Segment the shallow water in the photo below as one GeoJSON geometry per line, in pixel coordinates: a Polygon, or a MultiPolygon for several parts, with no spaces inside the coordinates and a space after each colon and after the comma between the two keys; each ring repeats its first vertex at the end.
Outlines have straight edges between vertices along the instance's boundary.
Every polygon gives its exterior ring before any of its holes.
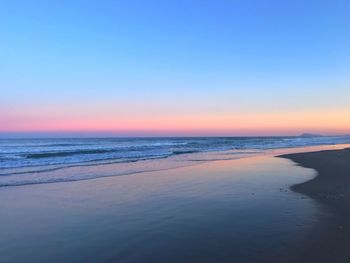
{"type": "Polygon", "coordinates": [[[218,160],[230,160],[265,155],[272,155],[295,152],[342,148],[350,145],[339,143],[350,142],[350,136],[335,136],[333,137],[240,137],[218,138],[126,138],[72,139],[22,139],[0,140],[0,187],[50,183],[83,180],[101,177],[123,175],[168,169],[198,164],[209,161],[218,160]]]}
{"type": "MultiPolygon", "coordinates": [[[[40,167],[49,165],[57,168],[77,165],[81,165],[101,163],[125,163],[143,160],[164,158],[176,155],[183,154],[231,150],[238,154],[280,148],[312,146],[313,145],[324,145],[346,143],[350,143],[350,136],[328,136],[310,137],[209,137],[153,138],[56,138],[50,139],[46,138],[40,139],[0,139],[0,167],[5,169],[16,168],[27,168],[32,167],[32,170],[41,170],[40,167]]],[[[4,171],[0,174],[5,175],[11,172],[4,171]]]]}
{"type": "Polygon", "coordinates": [[[303,241],[314,225],[330,216],[326,209],[312,200],[289,190],[290,185],[312,178],[315,174],[313,170],[302,168],[285,159],[270,157],[254,157],[231,161],[217,161],[169,170],[73,182],[0,188],[0,248],[1,262],[172,262],[270,262],[284,256],[288,248],[303,241]]]}

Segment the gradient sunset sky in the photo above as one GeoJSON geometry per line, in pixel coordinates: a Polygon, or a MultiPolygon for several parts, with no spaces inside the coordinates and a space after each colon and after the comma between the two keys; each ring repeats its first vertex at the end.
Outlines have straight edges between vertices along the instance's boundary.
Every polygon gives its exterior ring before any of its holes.
{"type": "Polygon", "coordinates": [[[350,134],[350,1],[309,1],[305,0],[281,1],[242,0],[222,1],[165,1],[0,1],[0,133],[4,136],[13,134],[57,136],[70,134],[89,135],[157,136],[196,135],[294,135],[306,132],[329,134],[350,134]]]}

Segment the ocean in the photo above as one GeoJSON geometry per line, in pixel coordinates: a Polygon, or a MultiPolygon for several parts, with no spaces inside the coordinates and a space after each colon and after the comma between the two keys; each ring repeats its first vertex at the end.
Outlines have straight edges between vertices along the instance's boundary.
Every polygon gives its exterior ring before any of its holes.
{"type": "Polygon", "coordinates": [[[104,176],[120,175],[146,171],[168,169],[174,167],[187,165],[191,163],[221,159],[234,159],[259,154],[269,150],[274,149],[350,143],[350,136],[300,136],[298,137],[214,137],[146,138],[70,138],[38,139],[0,139],[0,186],[5,186],[63,181],[69,181],[94,178],[104,176]],[[109,169],[94,171],[92,166],[110,165],[109,169]]]}

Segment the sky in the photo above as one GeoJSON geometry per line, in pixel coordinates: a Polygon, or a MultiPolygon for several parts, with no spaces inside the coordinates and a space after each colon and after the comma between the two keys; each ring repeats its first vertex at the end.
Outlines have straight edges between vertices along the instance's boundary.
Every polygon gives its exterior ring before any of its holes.
{"type": "Polygon", "coordinates": [[[23,135],[58,136],[63,135],[178,136],[295,135],[306,132],[326,134],[350,134],[350,1],[264,0],[169,1],[165,0],[130,1],[4,1],[0,2],[0,136],[23,135]]]}

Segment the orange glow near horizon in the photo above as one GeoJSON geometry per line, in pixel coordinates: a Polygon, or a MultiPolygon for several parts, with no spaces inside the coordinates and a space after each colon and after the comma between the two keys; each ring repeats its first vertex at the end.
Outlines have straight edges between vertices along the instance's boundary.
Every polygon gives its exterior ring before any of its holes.
{"type": "Polygon", "coordinates": [[[303,133],[312,133],[336,135],[350,134],[350,33],[349,21],[350,1],[317,1],[312,4],[306,4],[302,1],[206,1],[204,5],[201,1],[140,1],[136,4],[132,1],[107,1],[103,5],[98,1],[77,1],[60,1],[59,11],[54,3],[41,4],[28,0],[19,5],[16,1],[3,1],[0,9],[2,22],[0,49],[2,63],[0,77],[0,136],[5,137],[25,133],[30,135],[74,133],[85,135],[138,136],[222,136],[297,135],[303,133]]]}
{"type": "Polygon", "coordinates": [[[165,116],[160,115],[156,116],[107,116],[103,117],[99,116],[80,116],[72,114],[69,117],[61,114],[45,114],[45,112],[38,114],[34,114],[30,112],[26,114],[16,114],[7,118],[0,116],[1,124],[0,132],[117,132],[139,132],[164,134],[213,135],[233,135],[237,134],[244,135],[272,135],[295,134],[306,132],[313,132],[329,134],[341,134],[350,133],[350,112],[329,112],[324,112],[290,113],[286,112],[282,113],[220,114],[181,114],[165,116]]]}

